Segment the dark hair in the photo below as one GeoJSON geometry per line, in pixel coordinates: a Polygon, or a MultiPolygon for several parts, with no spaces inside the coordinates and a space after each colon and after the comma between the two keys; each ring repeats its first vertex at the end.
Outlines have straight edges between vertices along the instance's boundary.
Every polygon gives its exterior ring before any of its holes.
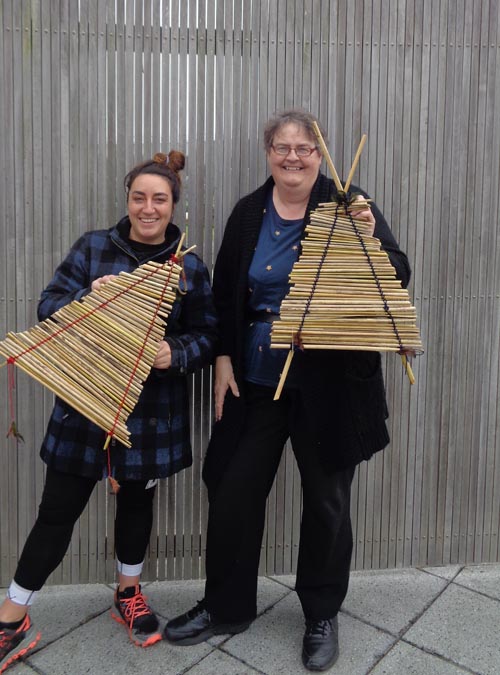
{"type": "Polygon", "coordinates": [[[124,182],[125,191],[128,197],[131,185],[138,176],[142,174],[152,174],[161,176],[169,182],[172,192],[172,196],[174,204],[178,202],[180,197],[181,181],[179,173],[185,166],[185,157],[182,152],[175,150],[171,150],[168,154],[162,153],[156,153],[153,158],[142,163],[133,168],[125,177],[124,182]]]}
{"type": "Polygon", "coordinates": [[[284,126],[288,124],[294,124],[303,128],[316,144],[317,139],[313,127],[313,122],[317,123],[325,143],[329,143],[325,131],[317,119],[310,113],[301,109],[290,109],[278,113],[266,123],[264,130],[264,147],[268,153],[271,149],[274,137],[279,130],[284,126]]]}

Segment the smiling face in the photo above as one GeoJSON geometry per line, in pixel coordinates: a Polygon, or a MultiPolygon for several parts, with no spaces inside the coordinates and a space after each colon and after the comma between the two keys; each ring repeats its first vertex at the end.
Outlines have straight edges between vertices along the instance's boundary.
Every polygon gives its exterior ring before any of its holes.
{"type": "Polygon", "coordinates": [[[161,176],[153,174],[140,174],[131,184],[127,202],[128,214],[131,225],[130,236],[131,240],[149,244],[161,244],[165,238],[165,233],[172,216],[174,206],[171,186],[167,179],[161,176]]]}
{"type": "MultiPolygon", "coordinates": [[[[286,156],[278,155],[271,146],[268,152],[267,157],[270,170],[278,189],[296,189],[302,191],[306,194],[310,193],[318,175],[322,158],[316,149],[310,156],[298,157],[295,151],[291,150],[286,156]]],[[[275,134],[272,141],[272,146],[285,145],[294,148],[301,146],[312,148],[316,146],[316,140],[308,134],[305,128],[293,123],[288,123],[279,129],[275,134]]]]}

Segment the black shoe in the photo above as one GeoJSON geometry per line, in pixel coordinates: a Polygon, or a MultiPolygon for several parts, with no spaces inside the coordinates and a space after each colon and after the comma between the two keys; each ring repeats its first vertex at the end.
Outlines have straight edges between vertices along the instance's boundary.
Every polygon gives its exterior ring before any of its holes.
{"type": "Polygon", "coordinates": [[[326,670],[334,664],[339,656],[338,633],[338,621],[337,616],[330,619],[317,621],[311,620],[306,620],[306,630],[304,636],[303,643],[302,660],[304,665],[308,670],[315,671],[322,671],[326,670]]]}
{"type": "Polygon", "coordinates": [[[224,623],[216,621],[205,608],[202,600],[196,607],[168,622],[165,627],[163,635],[165,640],[177,645],[194,645],[205,641],[214,635],[235,634],[245,631],[251,624],[253,620],[237,623],[224,623]]]}

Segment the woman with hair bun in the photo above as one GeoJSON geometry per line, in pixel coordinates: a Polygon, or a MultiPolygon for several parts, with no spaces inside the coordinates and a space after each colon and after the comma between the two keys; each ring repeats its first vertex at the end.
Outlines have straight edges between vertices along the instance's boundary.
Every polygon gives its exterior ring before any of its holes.
{"type": "MultiPolygon", "coordinates": [[[[211,361],[216,335],[216,319],[208,271],[202,261],[192,252],[183,257],[186,292],[178,295],[171,310],[164,338],[136,406],[127,420],[132,446],[129,450],[114,439],[104,453],[105,433],[63,401],[57,398],[41,449],[41,457],[47,465],[46,480],[37,519],[24,547],[12,582],[0,610],[0,673],[35,646],[39,638],[29,618],[28,610],[37,592],[62,560],[69,545],[75,523],[83,511],[98,480],[109,477],[119,482],[115,524],[115,540],[118,580],[112,616],[127,627],[132,642],[144,648],[162,639],[158,620],[141,593],[140,576],[152,526],[154,493],[157,480],[174,474],[192,464],[189,422],[189,405],[186,375],[211,361]]],[[[172,151],[167,155],[160,153],[129,171],[124,181],[128,214],[110,229],[89,231],[79,238],[56,271],[52,280],[42,294],[38,307],[38,320],[44,320],[65,305],[82,297],[122,271],[130,272],[147,261],[166,262],[180,245],[181,231],[172,221],[174,207],[180,196],[181,180],[178,172],[184,168],[185,157],[181,152],[172,151]]]]}

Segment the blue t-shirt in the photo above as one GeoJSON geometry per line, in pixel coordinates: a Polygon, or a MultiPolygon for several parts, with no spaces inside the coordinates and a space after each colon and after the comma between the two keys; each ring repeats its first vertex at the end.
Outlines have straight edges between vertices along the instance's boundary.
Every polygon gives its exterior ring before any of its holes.
{"type": "MultiPolygon", "coordinates": [[[[303,219],[287,220],[280,217],[274,206],[271,192],[268,197],[263,222],[255,252],[249,270],[249,284],[250,296],[248,307],[250,312],[264,311],[274,314],[279,314],[281,302],[290,289],[289,277],[292,267],[298,257],[303,229],[303,219]]],[[[272,387],[277,386],[288,350],[270,348],[271,323],[253,320],[249,324],[246,332],[245,347],[245,379],[251,382],[272,387]]]]}

